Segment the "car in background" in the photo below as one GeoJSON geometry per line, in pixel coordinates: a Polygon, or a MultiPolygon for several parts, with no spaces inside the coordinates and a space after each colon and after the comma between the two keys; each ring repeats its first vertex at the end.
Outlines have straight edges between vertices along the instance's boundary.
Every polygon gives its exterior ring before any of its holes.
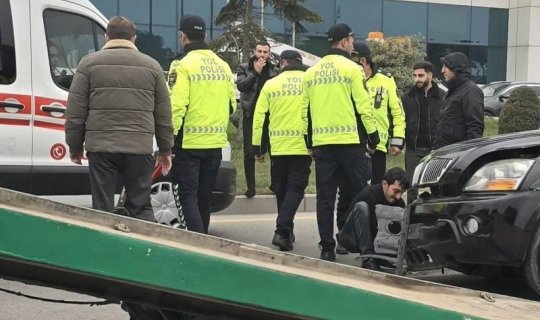
{"type": "Polygon", "coordinates": [[[415,271],[448,268],[467,274],[505,276],[521,275],[540,297],[540,130],[535,130],[470,140],[450,145],[436,150],[422,160],[415,170],[412,183],[414,187],[419,188],[419,198],[410,205],[410,222],[406,245],[406,263],[408,271],[415,271]]]}
{"type": "Polygon", "coordinates": [[[516,89],[520,87],[529,87],[535,91],[538,96],[540,96],[540,83],[532,82],[513,82],[499,81],[488,84],[481,88],[484,94],[484,114],[488,116],[495,117],[499,116],[511,93],[516,89]]]}

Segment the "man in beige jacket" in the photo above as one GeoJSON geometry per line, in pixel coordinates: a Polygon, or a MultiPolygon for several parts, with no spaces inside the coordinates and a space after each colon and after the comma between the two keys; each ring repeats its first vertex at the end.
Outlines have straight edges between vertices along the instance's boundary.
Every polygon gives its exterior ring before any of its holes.
{"type": "Polygon", "coordinates": [[[114,206],[114,195],[118,179],[121,175],[126,191],[126,208],[130,216],[149,221],[155,221],[152,209],[148,206],[150,197],[151,175],[154,167],[153,154],[153,139],[155,135],[159,152],[159,158],[165,175],[171,168],[171,149],[173,145],[173,131],[171,121],[171,109],[168,89],[159,63],[150,57],[138,51],[135,45],[135,25],[128,19],[121,17],[113,17],[107,26],[105,47],[101,51],[87,55],[80,62],[69,92],[65,126],[66,142],[69,146],[71,161],[80,165],[85,149],[89,162],[89,172],[92,195],[92,206],[96,209],[111,212],[114,206]]]}

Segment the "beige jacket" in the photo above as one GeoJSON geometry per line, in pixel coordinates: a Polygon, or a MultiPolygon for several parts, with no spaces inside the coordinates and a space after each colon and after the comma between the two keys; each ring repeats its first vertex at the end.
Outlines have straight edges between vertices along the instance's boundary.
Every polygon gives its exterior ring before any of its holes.
{"type": "Polygon", "coordinates": [[[97,152],[131,154],[149,154],[153,152],[153,137],[155,135],[160,154],[170,154],[173,143],[173,133],[171,121],[171,108],[168,88],[161,68],[157,61],[138,51],[134,44],[127,40],[109,40],[101,51],[87,55],[80,62],[69,91],[65,127],[66,141],[72,154],[82,152],[83,148],[90,152],[97,152]]]}

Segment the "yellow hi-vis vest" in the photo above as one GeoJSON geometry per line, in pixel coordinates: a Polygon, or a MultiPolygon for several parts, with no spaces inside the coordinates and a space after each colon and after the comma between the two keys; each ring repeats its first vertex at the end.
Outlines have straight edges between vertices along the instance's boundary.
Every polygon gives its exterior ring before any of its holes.
{"type": "Polygon", "coordinates": [[[308,155],[305,138],[307,134],[307,106],[302,103],[303,81],[305,72],[301,70],[296,70],[292,69],[286,69],[276,77],[267,81],[261,91],[255,107],[253,122],[253,127],[252,144],[260,147],[263,133],[263,127],[267,112],[269,117],[268,131],[270,140],[271,150],[272,156],[289,155],[308,155]]]}
{"type": "Polygon", "coordinates": [[[227,143],[227,128],[230,114],[236,109],[236,102],[233,75],[228,64],[209,49],[195,49],[185,54],[183,58],[172,62],[169,73],[169,84],[171,92],[172,118],[173,130],[183,149],[200,149],[223,148],[227,143]]]}
{"type": "Polygon", "coordinates": [[[359,128],[359,125],[364,127],[367,134],[375,133],[377,129],[373,111],[373,105],[364,85],[363,69],[347,57],[345,51],[333,49],[333,53],[325,56],[316,64],[306,71],[304,79],[304,104],[309,105],[312,127],[312,140],[313,146],[317,146],[337,144],[366,144],[368,141],[360,141],[360,135],[363,128],[359,128]],[[357,122],[357,116],[361,118],[357,122]]]}
{"type": "Polygon", "coordinates": [[[398,146],[403,149],[405,134],[405,114],[399,97],[397,93],[397,88],[394,79],[377,72],[372,75],[366,82],[367,87],[374,106],[374,114],[380,139],[380,141],[376,149],[386,153],[388,150],[388,141],[391,137],[390,145],[398,146]],[[392,119],[392,131],[390,134],[390,116],[392,119]]]}

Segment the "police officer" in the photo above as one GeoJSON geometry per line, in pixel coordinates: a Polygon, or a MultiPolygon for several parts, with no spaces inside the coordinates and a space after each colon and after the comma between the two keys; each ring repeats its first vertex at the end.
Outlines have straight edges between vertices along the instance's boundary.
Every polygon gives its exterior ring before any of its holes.
{"type": "MultiPolygon", "coordinates": [[[[390,75],[386,75],[379,71],[377,66],[372,60],[370,50],[366,43],[357,41],[354,44],[354,49],[351,55],[351,59],[363,67],[364,73],[367,79],[366,84],[368,91],[374,107],[374,113],[380,138],[380,142],[377,146],[376,150],[371,154],[371,166],[372,170],[371,181],[371,185],[380,184],[383,176],[386,170],[386,155],[389,147],[392,156],[400,154],[404,146],[405,128],[405,114],[403,110],[394,79],[390,75]]],[[[346,218],[346,213],[349,208],[348,201],[342,201],[343,198],[349,199],[357,195],[347,193],[352,189],[346,185],[346,179],[340,187],[340,196],[338,201],[337,216],[337,221],[338,231],[342,228],[346,218]]],[[[348,252],[339,243],[335,251],[339,254],[345,254],[348,252]]]]}
{"type": "Polygon", "coordinates": [[[361,67],[349,59],[353,49],[354,37],[351,28],[345,24],[337,24],[328,30],[328,40],[331,46],[329,53],[307,71],[304,80],[304,104],[309,107],[310,122],[309,138],[313,146],[313,156],[316,164],[317,218],[320,238],[321,260],[335,261],[335,242],[333,234],[334,216],[334,206],[338,184],[338,176],[344,177],[351,189],[350,194],[358,194],[366,185],[369,177],[368,162],[365,145],[372,151],[379,145],[379,137],[373,112],[372,102],[364,85],[364,77],[361,67]]]}
{"type": "Polygon", "coordinates": [[[230,115],[236,108],[236,103],[233,76],[228,64],[211,51],[205,41],[205,22],[201,17],[194,15],[184,15],[180,22],[180,41],[185,53],[179,59],[172,62],[169,73],[169,84],[171,92],[172,119],[175,136],[175,143],[172,176],[173,183],[178,183],[180,190],[179,196],[188,230],[207,234],[210,218],[210,197],[216,180],[221,159],[221,149],[227,142],[226,131],[230,115]]]}
{"type": "Polygon", "coordinates": [[[282,71],[278,76],[267,81],[262,89],[255,108],[253,123],[253,136],[252,141],[257,160],[262,161],[264,145],[261,149],[264,126],[268,124],[268,129],[272,153],[271,171],[277,200],[278,216],[276,222],[276,228],[272,243],[283,251],[288,251],[293,249],[294,236],[293,231],[295,214],[304,195],[304,191],[307,186],[309,178],[311,161],[306,144],[307,129],[306,106],[302,104],[303,81],[306,68],[302,65],[302,56],[296,50],[285,50],[280,57],[280,67],[282,71]],[[265,121],[267,117],[269,121],[265,121]]]}
{"type": "Polygon", "coordinates": [[[377,146],[376,151],[371,155],[372,161],[372,174],[371,185],[380,184],[383,176],[386,171],[386,155],[388,151],[394,156],[400,154],[404,146],[405,130],[405,114],[399,97],[397,93],[396,83],[392,77],[379,72],[378,68],[371,58],[371,51],[365,42],[354,42],[354,50],[351,56],[352,60],[362,65],[367,79],[366,84],[375,109],[374,113],[380,138],[380,142],[377,146]]]}

